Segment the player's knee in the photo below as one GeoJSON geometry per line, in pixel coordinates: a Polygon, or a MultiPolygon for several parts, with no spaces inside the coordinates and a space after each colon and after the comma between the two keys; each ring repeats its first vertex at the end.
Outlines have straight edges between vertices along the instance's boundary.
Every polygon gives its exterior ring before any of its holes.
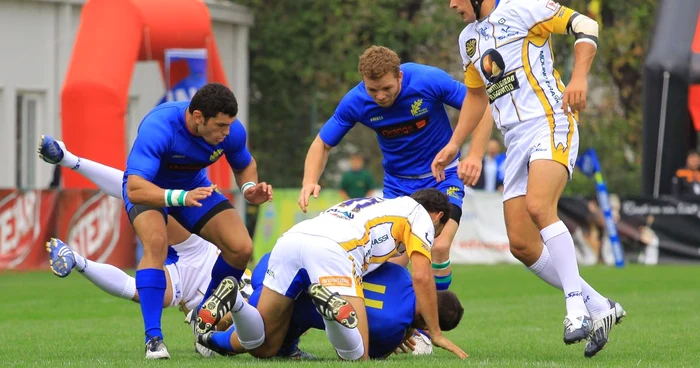
{"type": "Polygon", "coordinates": [[[279,350],[279,348],[276,348],[276,349],[272,346],[268,344],[264,344],[259,347],[249,351],[249,354],[257,358],[265,359],[274,358],[279,350]]]}
{"type": "Polygon", "coordinates": [[[510,251],[513,256],[524,264],[528,265],[533,263],[537,260],[539,256],[534,249],[534,244],[526,238],[515,235],[509,234],[510,251]]]}
{"type": "Polygon", "coordinates": [[[166,235],[158,232],[154,232],[140,238],[143,245],[144,257],[149,257],[164,258],[167,254],[167,239],[166,235]]]}
{"type": "Polygon", "coordinates": [[[526,200],[526,209],[531,218],[536,225],[541,229],[557,218],[556,210],[556,206],[539,199],[527,197],[526,200]]]}

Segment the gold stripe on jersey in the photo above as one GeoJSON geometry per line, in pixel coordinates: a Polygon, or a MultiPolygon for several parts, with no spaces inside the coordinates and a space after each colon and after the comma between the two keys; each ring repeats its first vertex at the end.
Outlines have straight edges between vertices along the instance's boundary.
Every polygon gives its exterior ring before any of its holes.
{"type": "MultiPolygon", "coordinates": [[[[385,294],[386,290],[386,286],[377,284],[369,283],[363,283],[363,288],[368,291],[374,292],[380,294],[385,294]]],[[[383,301],[365,298],[365,306],[377,309],[383,309],[383,301]]]]}
{"type": "Polygon", "coordinates": [[[560,34],[565,34],[566,32],[568,23],[571,17],[575,12],[571,9],[560,5],[560,8],[550,17],[537,23],[530,28],[530,32],[547,38],[551,33],[560,34]]]}
{"type": "Polygon", "coordinates": [[[469,88],[477,88],[484,87],[485,84],[480,75],[477,69],[475,68],[473,63],[470,63],[464,73],[465,77],[465,85],[469,88]]]}

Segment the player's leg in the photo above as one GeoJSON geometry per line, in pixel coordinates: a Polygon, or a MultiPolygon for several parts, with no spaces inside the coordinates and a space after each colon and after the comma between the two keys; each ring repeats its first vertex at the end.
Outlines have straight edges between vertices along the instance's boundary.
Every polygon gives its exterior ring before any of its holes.
{"type": "Polygon", "coordinates": [[[137,205],[132,205],[126,200],[129,217],[143,245],[144,252],[136,273],[136,287],[138,291],[145,329],[146,343],[146,358],[151,359],[169,358],[169,354],[163,342],[163,337],[161,326],[162,307],[167,285],[167,280],[163,267],[167,254],[167,244],[166,215],[163,209],[154,208],[137,205]]]}
{"type": "MultiPolygon", "coordinates": [[[[252,253],[252,241],[240,216],[225,196],[216,190],[212,195],[201,202],[202,207],[180,207],[172,211],[173,217],[191,232],[200,236],[222,250],[211,271],[211,281],[205,293],[204,299],[208,298],[214,288],[226,277],[231,276],[239,281],[245,270],[252,253]]],[[[215,310],[208,313],[215,314],[215,310]]]]}
{"type": "Polygon", "coordinates": [[[565,343],[573,343],[586,339],[591,328],[591,320],[583,299],[578,266],[573,239],[568,229],[558,216],[557,209],[559,199],[573,171],[578,148],[578,132],[573,118],[555,117],[554,132],[550,130],[549,124],[538,127],[530,146],[529,171],[525,201],[526,210],[538,228],[559,276],[565,296],[567,315],[565,319],[565,343]]]}
{"type": "Polygon", "coordinates": [[[449,215],[449,219],[440,235],[435,240],[431,251],[432,255],[432,261],[437,290],[447,290],[452,282],[452,272],[450,263],[450,250],[458,229],[462,214],[462,207],[465,193],[463,183],[458,177],[456,168],[452,168],[445,171],[445,179],[438,184],[432,176],[430,179],[430,187],[435,187],[447,195],[451,205],[451,210],[449,215]]]}
{"type": "Polygon", "coordinates": [[[46,162],[52,164],[57,164],[71,169],[81,174],[97,185],[102,191],[113,197],[122,199],[122,188],[123,172],[117,169],[83,158],[77,156],[67,150],[65,144],[47,135],[42,135],[40,139],[38,150],[39,156],[46,162]]]}

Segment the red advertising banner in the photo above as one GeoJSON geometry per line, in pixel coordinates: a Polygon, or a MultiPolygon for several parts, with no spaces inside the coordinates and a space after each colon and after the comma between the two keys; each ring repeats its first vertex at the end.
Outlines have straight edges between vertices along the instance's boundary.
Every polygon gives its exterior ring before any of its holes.
{"type": "Polygon", "coordinates": [[[0,190],[0,270],[32,270],[48,268],[48,255],[45,249],[45,244],[52,236],[56,236],[86,258],[98,262],[108,263],[120,268],[131,268],[135,266],[135,236],[134,231],[123,209],[123,202],[95,190],[86,190],[74,189],[59,191],[34,191],[0,190]]]}
{"type": "Polygon", "coordinates": [[[135,266],[135,233],[124,210],[123,201],[112,197],[102,192],[92,190],[66,189],[61,192],[58,202],[59,214],[56,224],[56,233],[58,237],[84,257],[99,263],[107,263],[120,268],[131,268],[135,266]]]}
{"type": "Polygon", "coordinates": [[[48,268],[48,259],[44,244],[49,239],[53,232],[53,226],[56,216],[56,206],[59,193],[55,191],[34,191],[0,190],[0,269],[13,269],[20,270],[48,268]]]}

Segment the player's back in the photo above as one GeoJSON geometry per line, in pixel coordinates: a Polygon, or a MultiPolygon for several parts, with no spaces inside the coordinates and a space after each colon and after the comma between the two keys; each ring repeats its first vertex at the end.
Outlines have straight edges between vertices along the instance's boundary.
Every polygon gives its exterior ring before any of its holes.
{"type": "Polygon", "coordinates": [[[408,247],[429,253],[434,233],[434,227],[426,210],[418,203],[410,197],[405,196],[392,199],[384,199],[376,197],[353,199],[340,203],[323,212],[317,217],[301,222],[290,229],[288,233],[301,233],[328,238],[336,242],[352,256],[365,273],[370,272],[392,257],[405,251],[408,247]]]}
{"type": "Polygon", "coordinates": [[[467,25],[459,36],[460,51],[465,64],[471,62],[476,71],[470,75],[467,71],[465,82],[469,87],[475,87],[479,82],[475,78],[480,77],[482,86],[484,83],[494,111],[494,120],[503,132],[522,126],[522,122],[540,119],[546,116],[560,115],[564,119],[561,102],[564,86],[554,66],[550,33],[563,33],[572,12],[553,1],[544,1],[512,0],[507,2],[501,2],[488,17],[480,21],[467,25]]]}
{"type": "MultiPolygon", "coordinates": [[[[188,131],[185,120],[186,112],[190,102],[170,102],[159,105],[146,115],[139,126],[137,138],[127,160],[127,169],[124,177],[134,174],[142,177],[165,189],[183,189],[187,190],[208,184],[205,168],[215,162],[223,155],[225,150],[231,143],[229,141],[234,137],[228,137],[221,143],[215,146],[208,143],[201,137],[196,136],[188,131]]],[[[236,120],[232,125],[231,132],[235,131],[233,125],[241,123],[236,120]]]]}

